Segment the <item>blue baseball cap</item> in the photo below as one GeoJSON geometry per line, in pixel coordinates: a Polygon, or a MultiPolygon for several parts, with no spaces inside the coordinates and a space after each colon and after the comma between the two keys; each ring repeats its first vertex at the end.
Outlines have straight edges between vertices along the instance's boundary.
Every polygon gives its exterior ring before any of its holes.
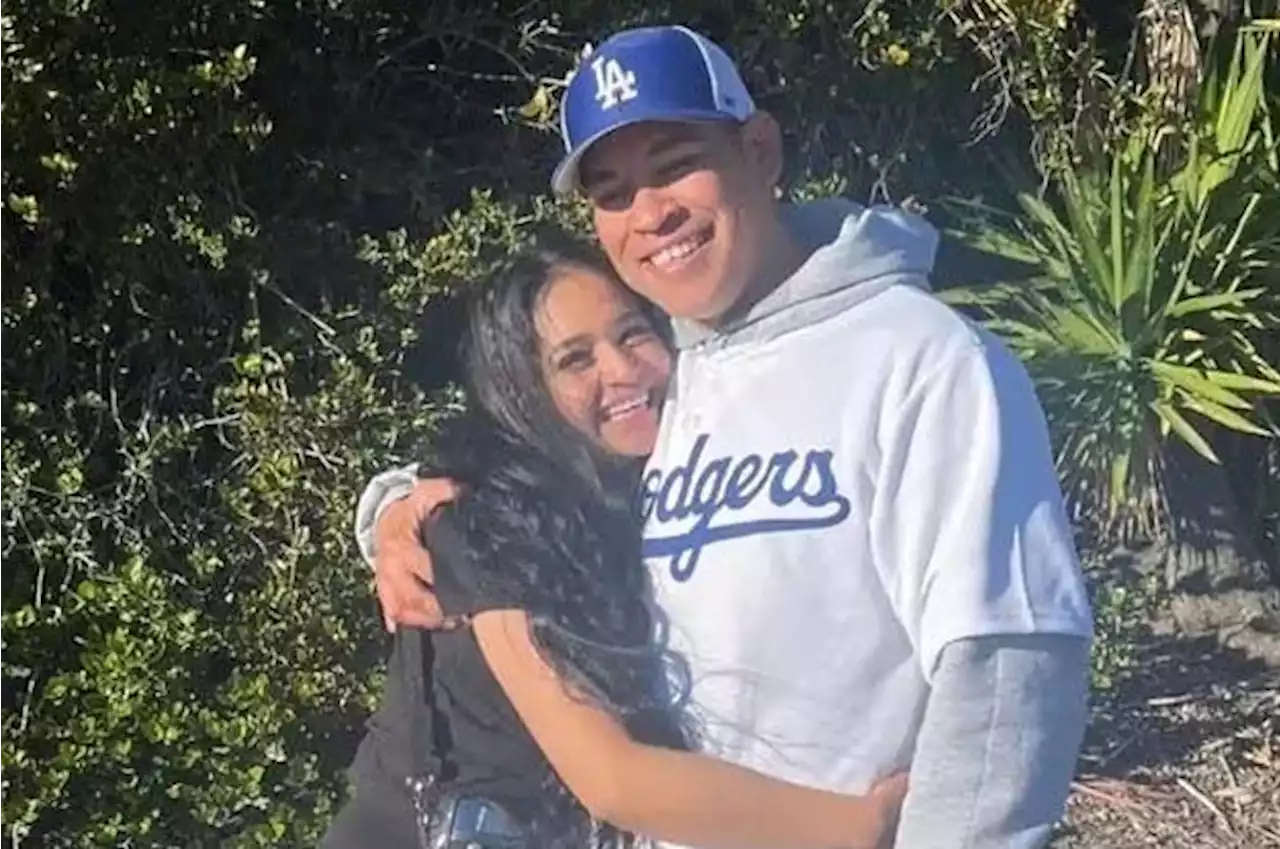
{"type": "Polygon", "coordinates": [[[630,29],[615,34],[586,55],[569,82],[561,101],[560,128],[566,154],[552,176],[552,189],[561,195],[578,189],[578,164],[589,147],[615,130],[641,122],[658,121],[695,122],[744,121],[755,112],[755,106],[731,57],[713,41],[681,25],[630,29]]]}

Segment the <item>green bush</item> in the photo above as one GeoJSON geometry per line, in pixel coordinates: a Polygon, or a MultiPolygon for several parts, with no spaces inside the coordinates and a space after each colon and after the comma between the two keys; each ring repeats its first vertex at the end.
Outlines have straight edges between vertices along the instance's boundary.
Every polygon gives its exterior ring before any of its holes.
{"type": "Polygon", "coordinates": [[[1091,690],[1094,701],[1104,701],[1116,695],[1124,683],[1131,679],[1138,664],[1140,643],[1149,636],[1151,619],[1158,611],[1162,596],[1157,575],[1138,579],[1119,570],[1097,551],[1085,551],[1084,566],[1089,585],[1094,617],[1094,640],[1091,659],[1091,690]]]}
{"type": "Polygon", "coordinates": [[[1280,301],[1270,284],[1280,261],[1280,179],[1275,142],[1278,124],[1265,98],[1270,36],[1264,29],[1243,30],[1223,65],[1210,68],[1193,115],[1172,143],[1158,134],[1140,134],[1119,142],[1091,161],[1054,172],[1050,194],[1022,191],[1017,214],[965,199],[956,204],[964,225],[955,232],[975,245],[1038,269],[1034,280],[950,291],[952,302],[978,307],[992,328],[1006,337],[1032,370],[1058,442],[1060,472],[1075,503],[1106,534],[1115,531],[1128,538],[1154,539],[1176,523],[1168,505],[1166,441],[1177,438],[1210,463],[1222,462],[1212,444],[1213,426],[1268,439],[1278,434],[1259,401],[1280,398],[1280,362],[1268,359],[1264,341],[1280,330],[1280,301]]]}
{"type": "MultiPolygon", "coordinates": [[[[373,310],[306,314],[268,343],[258,321],[245,320],[220,369],[207,376],[211,405],[206,413],[186,410],[117,435],[124,468],[108,479],[95,469],[92,453],[69,441],[55,472],[39,454],[62,446],[27,436],[51,426],[52,414],[32,408],[15,416],[19,438],[6,437],[5,508],[10,552],[33,557],[35,593],[12,582],[5,592],[5,675],[30,691],[18,710],[5,712],[6,829],[42,845],[115,846],[129,841],[166,846],[227,840],[242,846],[308,845],[333,809],[342,765],[377,693],[381,643],[369,581],[350,540],[351,509],[362,481],[388,462],[408,461],[457,399],[387,379],[416,340],[421,311],[477,275],[525,226],[563,213],[548,203],[523,212],[479,194],[439,235],[412,246],[401,231],[361,242],[359,258],[391,279],[373,310]]],[[[101,406],[103,428],[112,428],[110,402],[101,406]]]]}
{"type": "Polygon", "coordinates": [[[116,10],[35,3],[6,5],[5,211],[4,274],[4,824],[10,846],[311,846],[341,795],[341,772],[378,690],[383,647],[368,578],[349,537],[352,507],[362,481],[387,463],[410,458],[451,404],[444,372],[409,381],[406,361],[447,349],[453,332],[424,320],[499,249],[526,214],[442,177],[476,152],[493,156],[522,137],[496,121],[479,134],[448,91],[428,97],[402,77],[371,74],[379,61],[421,37],[409,9],[319,10],[227,2],[116,10]]]}

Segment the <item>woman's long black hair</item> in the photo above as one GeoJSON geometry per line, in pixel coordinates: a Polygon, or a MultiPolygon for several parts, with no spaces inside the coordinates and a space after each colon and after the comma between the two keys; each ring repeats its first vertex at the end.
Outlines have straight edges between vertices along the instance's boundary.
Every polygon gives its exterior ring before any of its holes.
{"type": "MultiPolygon", "coordinates": [[[[641,558],[641,527],[634,503],[642,460],[604,455],[559,414],[543,377],[536,313],[549,286],[566,268],[583,268],[617,281],[610,263],[595,249],[564,234],[543,234],[471,295],[463,354],[468,412],[444,427],[425,472],[446,474],[464,484],[465,494],[452,509],[452,520],[477,565],[476,582],[504,598],[517,598],[531,617],[533,639],[546,660],[580,693],[615,715],[644,742],[682,748],[689,742],[678,705],[686,690],[678,660],[662,648],[648,596],[647,574],[641,558]]],[[[585,820],[577,803],[558,782],[550,794],[546,827],[560,829],[568,822],[585,820]]],[[[663,319],[651,312],[650,319],[665,336],[663,319]]]]}

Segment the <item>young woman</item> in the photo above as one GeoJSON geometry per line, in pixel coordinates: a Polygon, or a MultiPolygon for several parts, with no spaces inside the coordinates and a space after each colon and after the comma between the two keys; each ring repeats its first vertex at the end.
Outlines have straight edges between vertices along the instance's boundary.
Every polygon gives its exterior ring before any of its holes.
{"type": "Polygon", "coordinates": [[[375,718],[352,771],[356,794],[331,827],[324,849],[376,846],[579,847],[634,845],[633,834],[703,848],[877,847],[888,842],[906,782],[893,778],[861,798],[794,786],[687,750],[692,730],[681,727],[680,699],[686,690],[679,660],[665,652],[647,598],[633,499],[641,463],[656,439],[659,408],[673,361],[659,324],[615,278],[606,259],[584,246],[560,239],[520,254],[472,300],[465,361],[471,411],[438,439],[430,471],[463,484],[463,494],[422,526],[435,566],[435,593],[460,628],[430,634],[429,670],[412,652],[422,633],[401,630],[383,710],[375,718]],[[412,685],[427,680],[422,696],[412,685]]]}

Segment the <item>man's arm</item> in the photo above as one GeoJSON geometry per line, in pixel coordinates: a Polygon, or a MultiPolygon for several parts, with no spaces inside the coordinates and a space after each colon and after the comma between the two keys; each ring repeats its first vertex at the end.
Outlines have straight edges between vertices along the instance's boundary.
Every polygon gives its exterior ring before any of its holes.
{"type": "Polygon", "coordinates": [[[377,475],[369,481],[359,499],[356,507],[354,531],[360,552],[369,567],[375,567],[376,546],[375,531],[378,520],[388,507],[409,495],[418,479],[416,473],[416,463],[402,467],[390,469],[377,475]]]}
{"type": "Polygon", "coordinates": [[[897,849],[1038,849],[1047,845],[1065,805],[1087,719],[1089,642],[1083,637],[1049,634],[1026,634],[968,638],[948,644],[941,653],[910,771],[910,785],[897,836],[897,849]]]}
{"type": "Polygon", "coordinates": [[[440,506],[456,497],[457,489],[453,482],[445,478],[418,479],[415,465],[382,472],[369,482],[356,505],[355,534],[362,557],[375,571],[375,586],[387,631],[395,632],[397,625],[434,629],[448,626],[433,592],[431,558],[419,536],[420,527],[440,506]]]}
{"type": "Polygon", "coordinates": [[[1029,376],[1014,356],[986,333],[923,351],[920,375],[886,414],[883,455],[872,514],[872,541],[890,598],[917,652],[921,672],[931,689],[911,768],[911,784],[897,844],[904,849],[1029,849],[1044,846],[1063,806],[1085,722],[1091,619],[1087,593],[1055,472],[1048,430],[1029,376]]]}

